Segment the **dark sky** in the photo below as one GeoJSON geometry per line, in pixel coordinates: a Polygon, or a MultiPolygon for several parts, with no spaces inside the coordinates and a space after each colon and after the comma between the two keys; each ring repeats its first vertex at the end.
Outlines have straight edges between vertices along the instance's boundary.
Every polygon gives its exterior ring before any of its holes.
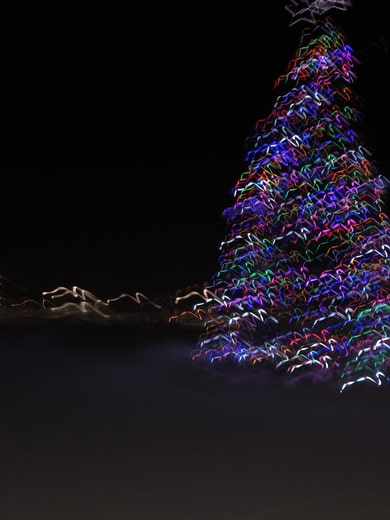
{"type": "MultiPolygon", "coordinates": [[[[1,274],[43,290],[54,285],[75,285],[106,288],[112,286],[138,290],[177,286],[206,281],[216,269],[219,244],[225,231],[221,213],[231,203],[230,190],[244,169],[244,142],[259,118],[267,117],[274,101],[273,82],[283,72],[298,46],[302,25],[289,26],[290,16],[280,1],[261,9],[190,7],[98,12],[85,14],[50,12],[47,22],[39,11],[11,21],[1,33],[3,95],[0,106],[2,188],[0,214],[2,231],[1,274]]],[[[389,62],[387,16],[380,2],[357,2],[346,13],[334,10],[330,13],[348,33],[361,62],[358,85],[365,103],[367,139],[381,165],[390,172],[386,156],[387,81],[389,62]]]]}

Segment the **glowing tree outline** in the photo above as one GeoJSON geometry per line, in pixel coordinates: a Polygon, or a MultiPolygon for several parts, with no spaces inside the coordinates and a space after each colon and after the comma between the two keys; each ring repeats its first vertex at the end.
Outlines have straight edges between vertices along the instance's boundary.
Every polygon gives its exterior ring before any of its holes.
{"type": "MultiPolygon", "coordinates": [[[[286,366],[291,373],[298,368],[319,366],[323,368],[342,366],[342,390],[357,382],[368,381],[381,385],[387,380],[390,367],[390,220],[383,212],[383,194],[389,183],[370,165],[369,154],[350,125],[359,114],[346,105],[344,113],[337,108],[329,121],[320,111],[316,116],[316,106],[329,107],[328,93],[332,97],[326,70],[331,69],[339,89],[337,102],[349,101],[352,93],[347,84],[354,81],[352,50],[329,21],[325,21],[325,33],[318,45],[324,49],[334,45],[335,53],[327,57],[314,49],[316,61],[305,60],[305,53],[310,52],[310,44],[301,47],[292,61],[288,72],[280,77],[276,84],[302,79],[306,95],[295,99],[292,110],[299,108],[295,115],[297,120],[310,121],[310,117],[322,116],[327,126],[326,156],[323,164],[313,155],[313,163],[309,170],[302,170],[302,182],[314,167],[341,180],[340,187],[347,188],[348,213],[342,209],[343,201],[328,199],[329,217],[335,220],[338,230],[326,254],[337,260],[334,271],[325,269],[318,276],[304,269],[289,269],[279,281],[273,271],[255,264],[260,254],[267,263],[268,254],[277,259],[276,247],[282,238],[277,236],[270,240],[241,229],[242,217],[234,221],[227,239],[221,243],[223,260],[211,286],[204,292],[203,302],[193,308],[204,318],[205,332],[201,337],[193,358],[207,357],[210,361],[228,359],[254,364],[266,360],[277,366],[286,366]],[[279,323],[276,317],[265,310],[263,302],[275,298],[275,287],[279,290],[290,285],[305,292],[315,304],[311,312],[286,316],[299,328],[273,337],[272,325],[279,323]],[[350,252],[347,265],[343,263],[347,242],[343,243],[343,234],[357,241],[350,252]],[[265,332],[268,327],[270,323],[271,334],[266,341],[252,335],[265,332]],[[340,171],[351,168],[350,174],[357,175],[350,186],[349,172],[341,179],[340,171]],[[238,239],[247,243],[240,247],[243,252],[239,254],[237,247],[228,245],[238,239]],[[320,292],[311,292],[314,285],[319,285],[331,296],[325,296],[320,292]],[[319,90],[304,82],[308,77],[323,87],[319,90]],[[317,314],[316,301],[324,303],[317,314]],[[255,329],[261,321],[266,328],[255,329]],[[334,132],[340,134],[342,140],[336,140],[334,132]],[[365,215],[371,215],[364,228],[365,215]],[[352,206],[357,202],[357,213],[352,206]],[[353,231],[358,221],[358,232],[353,231]],[[325,307],[330,301],[331,309],[325,307]]],[[[299,131],[306,129],[298,124],[298,133],[288,124],[283,124],[284,116],[292,111],[282,109],[285,96],[278,96],[276,104],[281,110],[258,122],[260,132],[255,137],[256,145],[269,135],[271,140],[263,157],[274,155],[276,164],[264,163],[271,168],[264,179],[256,177],[258,169],[251,160],[249,168],[235,186],[236,204],[224,211],[241,212],[239,202],[249,185],[251,190],[264,191],[262,201],[252,197],[256,205],[264,204],[265,214],[272,201],[260,185],[268,185],[276,194],[280,180],[279,162],[301,152],[299,131]],[[271,148],[280,146],[275,138],[290,145],[273,154],[271,148]]],[[[287,232],[305,239],[311,225],[287,232]]],[[[321,4],[322,13],[336,5],[316,2],[316,15],[321,4]]],[[[297,213],[305,209],[294,204],[291,208],[297,213]]],[[[314,129],[320,137],[321,127],[315,125],[314,129]]],[[[307,202],[318,204],[319,200],[308,198],[307,202]]],[[[285,182],[293,181],[286,172],[285,182]]],[[[310,178],[314,185],[320,179],[310,178]]],[[[297,87],[289,90],[298,93],[297,87]]],[[[323,232],[331,231],[328,225],[323,232]]]]}

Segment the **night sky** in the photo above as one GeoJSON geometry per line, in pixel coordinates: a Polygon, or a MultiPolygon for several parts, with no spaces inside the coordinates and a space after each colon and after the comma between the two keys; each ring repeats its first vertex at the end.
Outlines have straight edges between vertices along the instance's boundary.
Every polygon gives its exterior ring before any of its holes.
{"type": "MultiPolygon", "coordinates": [[[[226,233],[221,211],[233,202],[231,188],[244,170],[245,142],[258,119],[268,116],[275,98],[273,83],[286,68],[299,43],[302,23],[289,27],[290,16],[280,1],[258,9],[191,7],[100,11],[86,13],[53,12],[47,21],[39,10],[9,23],[1,35],[3,92],[0,108],[2,187],[0,212],[2,239],[0,270],[3,275],[40,291],[59,285],[73,285],[104,290],[157,290],[208,281],[217,268],[218,245],[226,233]]],[[[352,46],[361,62],[356,86],[364,101],[366,141],[386,176],[389,171],[385,126],[389,113],[386,76],[389,65],[387,16],[379,2],[356,2],[347,12],[334,10],[329,13],[347,32],[352,46]]]]}

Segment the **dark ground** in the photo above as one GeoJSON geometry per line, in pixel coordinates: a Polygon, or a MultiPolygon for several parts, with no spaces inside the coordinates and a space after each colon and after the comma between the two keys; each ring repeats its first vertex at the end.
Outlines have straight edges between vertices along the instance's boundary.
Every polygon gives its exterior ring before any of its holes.
{"type": "Polygon", "coordinates": [[[357,384],[341,395],[336,381],[317,383],[288,379],[265,368],[250,371],[196,366],[190,359],[198,334],[198,329],[142,319],[130,323],[93,323],[79,320],[25,321],[23,325],[10,321],[1,324],[0,406],[1,486],[0,517],[5,520],[220,520],[297,519],[304,520],[388,518],[388,467],[390,459],[386,448],[390,430],[389,389],[357,384]]]}

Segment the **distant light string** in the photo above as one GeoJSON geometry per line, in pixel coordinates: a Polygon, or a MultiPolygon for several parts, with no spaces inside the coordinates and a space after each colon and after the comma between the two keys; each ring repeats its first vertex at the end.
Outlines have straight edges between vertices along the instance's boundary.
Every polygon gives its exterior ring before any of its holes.
{"type": "MultiPolygon", "coordinates": [[[[7,280],[7,285],[4,284],[3,295],[0,305],[10,311],[15,309],[20,312],[15,317],[21,319],[20,311],[33,311],[43,311],[39,316],[48,318],[81,317],[85,319],[94,318],[103,319],[103,321],[128,321],[132,315],[133,311],[147,311],[157,317],[156,311],[160,313],[159,321],[165,321],[172,312],[172,302],[163,298],[151,298],[138,291],[133,294],[122,292],[118,296],[102,299],[89,290],[76,286],[71,287],[59,286],[52,290],[42,292],[40,298],[27,297],[25,289],[11,292],[10,286],[16,288],[16,285],[7,280]]],[[[12,317],[12,312],[4,315],[8,318],[12,317]]]]}
{"type": "MultiPolygon", "coordinates": [[[[211,362],[231,360],[252,365],[262,362],[289,373],[308,372],[319,369],[339,376],[341,392],[357,382],[367,381],[380,385],[387,382],[390,363],[390,220],[384,211],[384,195],[390,184],[387,179],[379,175],[361,138],[351,127],[362,119],[356,107],[359,100],[350,87],[356,78],[354,68],[358,61],[342,35],[327,18],[311,30],[303,33],[301,44],[286,73],[277,80],[274,87],[284,92],[278,96],[270,116],[258,121],[253,135],[247,141],[247,168],[234,187],[235,204],[224,211],[228,232],[220,246],[219,269],[191,311],[203,321],[204,327],[193,357],[211,362]]],[[[317,11],[336,2],[315,2],[317,11]]],[[[342,8],[348,2],[338,2],[342,8]]]]}

